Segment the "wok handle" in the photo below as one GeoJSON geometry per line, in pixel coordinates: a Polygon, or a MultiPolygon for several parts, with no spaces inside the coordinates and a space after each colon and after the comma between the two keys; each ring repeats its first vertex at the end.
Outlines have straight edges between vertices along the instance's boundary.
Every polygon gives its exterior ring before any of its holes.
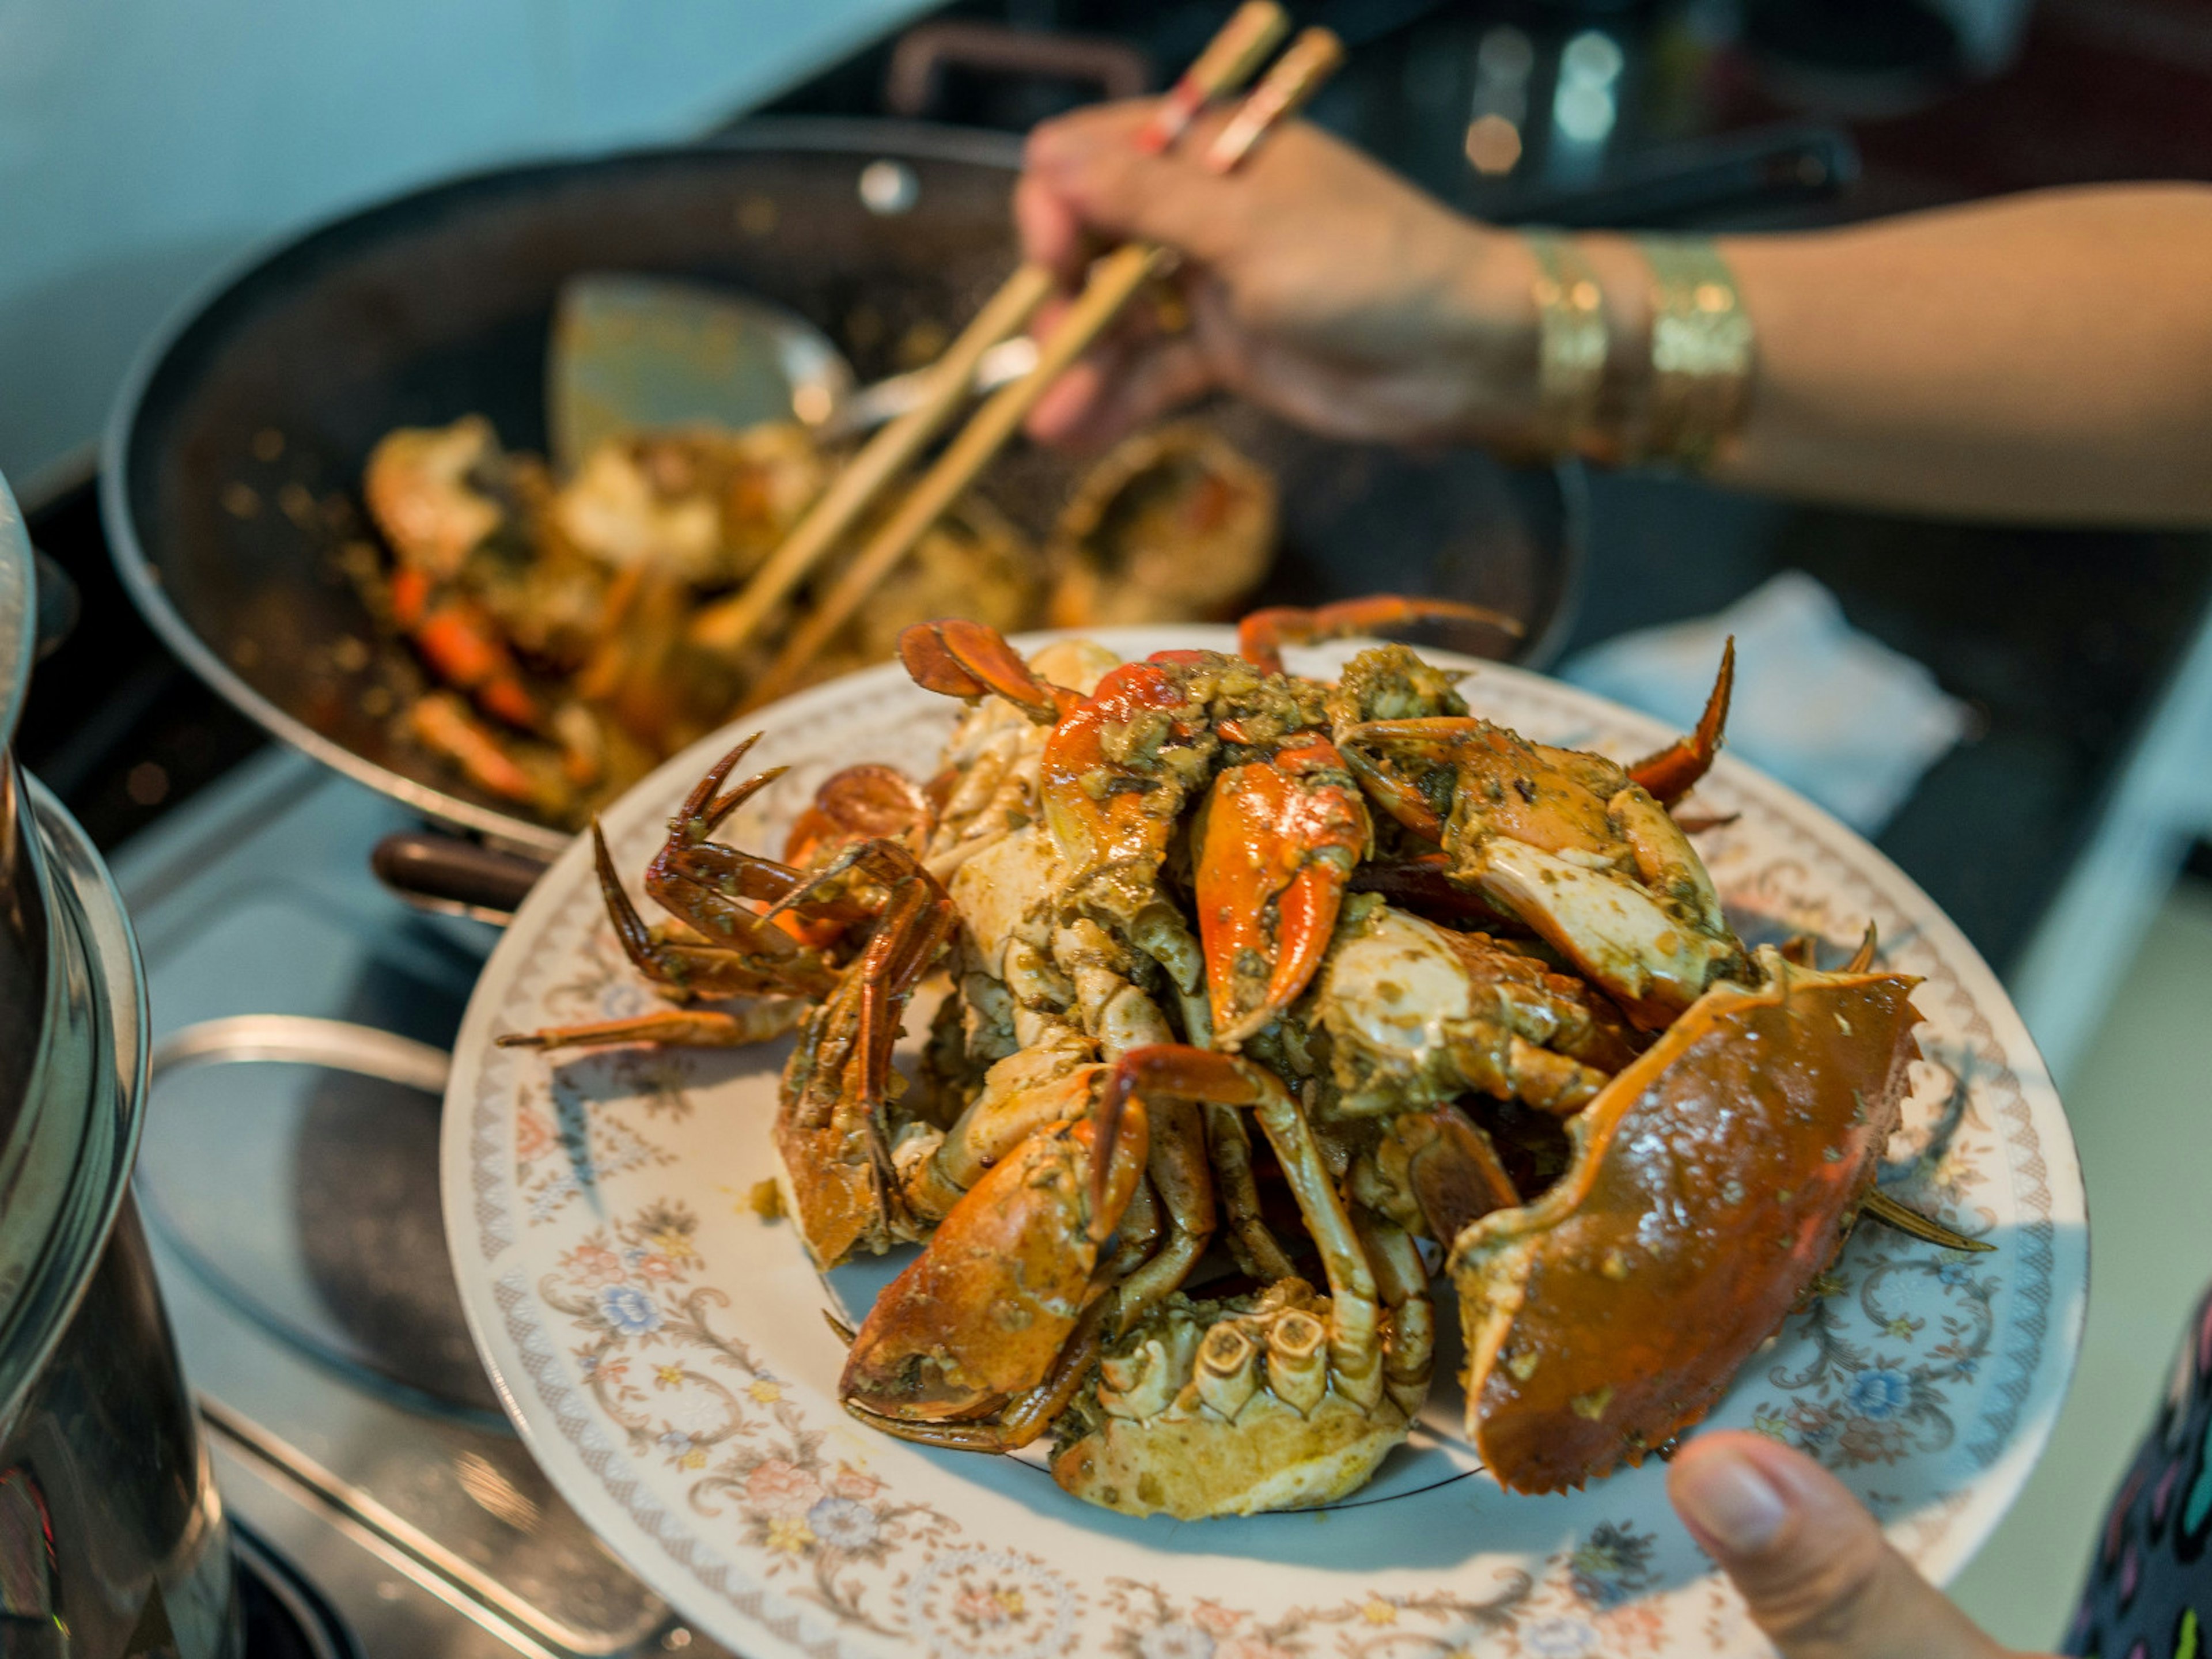
{"type": "Polygon", "coordinates": [[[1750,208],[1764,209],[1832,199],[1860,174],[1860,154],[1850,133],[1839,127],[1821,124],[1789,123],[1662,148],[1613,173],[1598,185],[1565,190],[1534,190],[1483,192],[1468,204],[1476,215],[1498,224],[1541,224],[1565,228],[1658,228],[1692,222],[1709,216],[1750,208]]]}
{"type": "Polygon", "coordinates": [[[1019,29],[986,21],[953,19],[925,23],[908,31],[896,43],[886,73],[884,94],[886,109],[901,118],[922,118],[937,113],[947,70],[957,69],[1007,78],[1079,82],[1097,86],[1103,97],[1117,100],[1139,95],[1153,85],[1153,66],[1147,52],[1122,40],[1019,29]]]}
{"type": "Polygon", "coordinates": [[[546,864],[528,855],[489,847],[452,835],[424,830],[391,833],[378,842],[371,854],[371,869],[380,881],[408,903],[438,913],[462,915],[497,926],[505,926],[546,869],[546,864]]]}

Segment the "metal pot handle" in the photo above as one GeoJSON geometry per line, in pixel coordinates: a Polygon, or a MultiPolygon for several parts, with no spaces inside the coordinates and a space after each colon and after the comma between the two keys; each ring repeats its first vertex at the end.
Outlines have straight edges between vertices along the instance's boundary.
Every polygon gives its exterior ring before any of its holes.
{"type": "Polygon", "coordinates": [[[955,67],[1007,78],[1081,82],[1097,85],[1108,100],[1127,99],[1144,93],[1152,85],[1152,67],[1148,53],[1127,42],[1107,37],[1073,36],[1023,29],[977,20],[946,19],[923,23],[906,32],[894,48],[884,85],[884,103],[892,113],[910,119],[935,115],[945,71],[955,67]]]}
{"type": "Polygon", "coordinates": [[[308,1064],[377,1079],[436,1096],[443,1095],[450,1069],[450,1054],[435,1047],[380,1030],[349,1022],[294,1015],[264,1014],[216,1018],[181,1028],[153,1046],[149,1079],[202,1066],[260,1062],[308,1064]]]}

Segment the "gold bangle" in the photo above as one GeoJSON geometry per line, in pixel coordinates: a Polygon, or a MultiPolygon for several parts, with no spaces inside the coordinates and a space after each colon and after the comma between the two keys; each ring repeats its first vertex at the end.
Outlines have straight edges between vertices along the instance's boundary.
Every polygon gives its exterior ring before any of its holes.
{"type": "Polygon", "coordinates": [[[1610,343],[1601,287],[1590,265],[1569,238],[1557,231],[1533,230],[1522,233],[1540,271],[1532,289],[1539,319],[1536,428],[1540,442],[1557,453],[1579,450],[1594,445],[1610,343]]]}
{"type": "Polygon", "coordinates": [[[1702,471],[1741,424],[1747,399],[1754,348],[1753,328],[1730,272],[1710,238],[1646,235],[1637,239],[1653,275],[1651,376],[1640,451],[1643,459],[1672,460],[1690,471],[1702,471]]]}

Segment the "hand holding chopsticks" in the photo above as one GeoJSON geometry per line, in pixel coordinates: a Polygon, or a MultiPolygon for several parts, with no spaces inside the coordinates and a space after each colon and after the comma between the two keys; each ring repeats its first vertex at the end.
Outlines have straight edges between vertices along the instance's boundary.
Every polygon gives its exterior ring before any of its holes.
{"type": "MultiPolygon", "coordinates": [[[[885,426],[845,467],[772,556],[738,593],[700,611],[689,630],[695,643],[728,653],[740,648],[905,468],[948,424],[973,391],[979,362],[992,348],[1020,331],[1054,289],[1053,273],[1032,261],[1018,267],[930,369],[927,390],[915,407],[885,426]]],[[[1246,0],[1163,100],[1135,141],[1139,149],[1155,154],[1171,146],[1205,104],[1247,83],[1288,30],[1288,16],[1276,0],[1246,0]]]]}
{"type": "MultiPolygon", "coordinates": [[[[817,606],[800,621],[774,663],[750,690],[745,706],[754,708],[782,694],[1012,436],[1042,394],[1099,337],[1149,279],[1171,267],[1174,254],[1156,244],[1127,244],[1097,262],[1081,294],[1041,348],[1035,369],[992,396],[927,472],[817,606]]],[[[1233,172],[1267,132],[1300,106],[1342,61],[1341,44],[1326,29],[1305,30],[1238,109],[1204,155],[1202,165],[1220,174],[1233,172]]]]}

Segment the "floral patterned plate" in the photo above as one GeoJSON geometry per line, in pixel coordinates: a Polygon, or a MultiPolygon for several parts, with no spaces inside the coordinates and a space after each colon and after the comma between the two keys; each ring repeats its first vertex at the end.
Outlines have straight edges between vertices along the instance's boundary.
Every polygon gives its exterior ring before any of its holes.
{"type": "MultiPolygon", "coordinates": [[[[842,1352],[822,1311],[863,1312],[898,1259],[817,1275],[788,1224],[757,1217],[747,1195],[771,1171],[769,1126],[786,1044],[731,1054],[622,1050],[576,1058],[494,1048],[496,1032],[641,1011],[652,1000],[613,942],[580,842],[542,880],[489,963],[461,1032],[444,1117],[444,1207],[459,1278],[478,1344],[510,1413],[563,1495],[645,1579],[714,1638],[748,1656],[1182,1659],[1765,1653],[1766,1648],[1668,1508],[1656,1462],[1563,1497],[1510,1497],[1475,1467],[1459,1429],[1458,1355],[1443,1353],[1425,1424],[1361,1493],[1326,1510],[1189,1524],[1124,1518],[1063,1495],[1037,1461],[939,1452],[892,1441],[847,1419],[833,1392],[842,1352]]],[[[1891,965],[1921,975],[1923,1052],[1889,1180],[1902,1196],[1997,1244],[1996,1254],[1963,1259],[1872,1226],[1856,1235],[1808,1308],[1745,1367],[1715,1419],[1804,1446],[1843,1474],[1932,1578],[1954,1573],[2002,1516],[2045,1443],[2070,1374],[2085,1314],[2087,1237],[2080,1172],[2057,1097],[1999,983],[1950,922],[1885,858],[1803,799],[1724,757],[1697,798],[1705,811],[1740,815],[1699,842],[1740,932],[1757,940],[1812,927],[1843,952],[1873,918],[1891,965]]],[[[914,688],[894,665],[820,688],[763,714],[755,763],[791,766],[725,833],[769,848],[823,775],[866,759],[927,775],[957,706],[914,688]]],[[[1534,737],[1632,757],[1671,737],[1647,720],[1540,677],[1482,665],[1466,689],[1476,708],[1534,737]]],[[[605,816],[618,866],[641,872],[674,805],[730,741],[725,733],[670,762],[605,816]]],[[[1101,635],[1127,656],[1171,646],[1234,649],[1227,629],[1155,629],[1101,635]]],[[[1293,666],[1328,674],[1348,651],[1294,653],[1293,666]]]]}

